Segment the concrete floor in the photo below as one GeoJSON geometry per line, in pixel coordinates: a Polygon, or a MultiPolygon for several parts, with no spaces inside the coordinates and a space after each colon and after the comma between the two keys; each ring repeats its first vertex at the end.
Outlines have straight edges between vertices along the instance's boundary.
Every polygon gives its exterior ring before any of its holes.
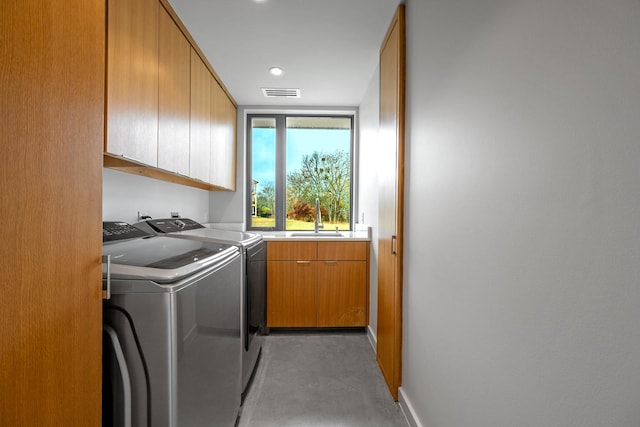
{"type": "Polygon", "coordinates": [[[408,427],[407,422],[397,403],[392,400],[375,360],[375,356],[365,332],[276,332],[272,330],[271,335],[265,337],[261,359],[241,410],[239,427],[273,427],[293,426],[326,427],[330,426],[353,427],[408,427]]]}

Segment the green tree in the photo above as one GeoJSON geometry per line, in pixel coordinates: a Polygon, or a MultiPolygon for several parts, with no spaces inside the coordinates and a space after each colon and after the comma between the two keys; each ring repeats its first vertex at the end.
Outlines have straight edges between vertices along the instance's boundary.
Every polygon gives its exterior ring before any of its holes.
{"type": "Polygon", "coordinates": [[[257,202],[258,214],[263,217],[271,217],[275,209],[275,187],[273,182],[267,182],[262,186],[258,192],[257,198],[257,202]]]}
{"type": "Polygon", "coordinates": [[[327,219],[331,222],[349,222],[350,180],[350,162],[348,153],[342,150],[337,150],[331,153],[325,153],[315,152],[310,155],[303,156],[300,169],[287,174],[287,205],[289,212],[297,201],[304,200],[311,206],[315,206],[315,197],[319,198],[322,207],[327,209],[327,219]]]}

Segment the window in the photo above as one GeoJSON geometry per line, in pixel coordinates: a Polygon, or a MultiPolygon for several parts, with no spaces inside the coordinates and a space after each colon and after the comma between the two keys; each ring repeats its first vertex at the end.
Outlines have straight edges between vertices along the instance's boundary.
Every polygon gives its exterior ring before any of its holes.
{"type": "Polygon", "coordinates": [[[313,230],[316,212],[314,200],[319,199],[321,216],[325,229],[333,230],[337,227],[342,230],[351,230],[353,163],[353,116],[256,115],[248,115],[247,130],[248,141],[247,160],[248,182],[252,183],[247,205],[248,228],[255,230],[313,230]]]}

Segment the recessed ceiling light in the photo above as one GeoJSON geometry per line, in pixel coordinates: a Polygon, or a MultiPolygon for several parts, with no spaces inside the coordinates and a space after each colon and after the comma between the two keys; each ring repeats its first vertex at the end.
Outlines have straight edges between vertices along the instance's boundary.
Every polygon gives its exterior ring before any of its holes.
{"type": "Polygon", "coordinates": [[[269,0],[252,0],[256,3],[265,3],[269,0]]]}
{"type": "Polygon", "coordinates": [[[271,74],[275,76],[280,76],[284,74],[284,72],[282,68],[278,67],[272,67],[268,69],[270,73],[271,74]]]}

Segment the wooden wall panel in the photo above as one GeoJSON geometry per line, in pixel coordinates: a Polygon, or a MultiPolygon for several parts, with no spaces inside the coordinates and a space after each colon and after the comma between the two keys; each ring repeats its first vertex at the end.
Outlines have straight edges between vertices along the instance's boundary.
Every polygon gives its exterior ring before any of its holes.
{"type": "Polygon", "coordinates": [[[3,220],[0,226],[0,425],[8,426],[99,426],[101,409],[101,339],[102,335],[101,250],[102,154],[104,138],[105,30],[105,1],[67,0],[63,2],[22,1],[0,1],[0,183],[1,187],[0,216],[3,220]]]}

